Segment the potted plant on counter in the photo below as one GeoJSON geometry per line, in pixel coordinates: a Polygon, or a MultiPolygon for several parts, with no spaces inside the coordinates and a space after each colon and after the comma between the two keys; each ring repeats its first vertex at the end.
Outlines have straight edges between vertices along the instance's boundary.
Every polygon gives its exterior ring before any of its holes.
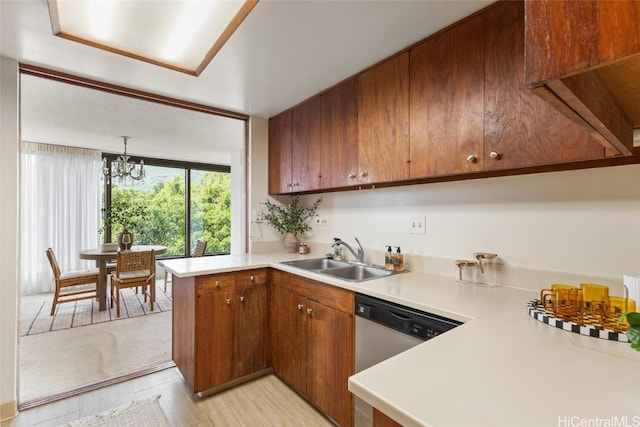
{"type": "Polygon", "coordinates": [[[283,235],[285,252],[296,252],[298,249],[298,235],[312,230],[308,221],[315,216],[317,209],[322,198],[317,199],[310,207],[305,207],[301,206],[299,196],[292,196],[288,205],[274,203],[268,200],[264,204],[267,210],[263,218],[276,230],[283,235]]]}

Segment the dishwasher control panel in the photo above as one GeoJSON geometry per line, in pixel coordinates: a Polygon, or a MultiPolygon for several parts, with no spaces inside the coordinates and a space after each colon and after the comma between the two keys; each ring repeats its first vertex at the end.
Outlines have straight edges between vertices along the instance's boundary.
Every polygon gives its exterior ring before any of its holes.
{"type": "Polygon", "coordinates": [[[355,314],[359,316],[406,334],[410,335],[425,341],[454,328],[462,324],[461,322],[441,316],[362,294],[356,293],[355,298],[355,314]]]}

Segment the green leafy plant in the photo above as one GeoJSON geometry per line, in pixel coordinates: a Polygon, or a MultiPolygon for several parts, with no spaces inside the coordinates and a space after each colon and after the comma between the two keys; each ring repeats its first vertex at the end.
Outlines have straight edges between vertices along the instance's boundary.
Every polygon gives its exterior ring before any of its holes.
{"type": "Polygon", "coordinates": [[[301,206],[299,196],[292,196],[289,204],[287,205],[273,203],[269,200],[263,203],[267,210],[263,217],[272,227],[282,234],[287,233],[292,233],[296,235],[312,230],[308,222],[311,218],[315,216],[318,207],[322,199],[322,197],[317,200],[309,207],[305,207],[301,206]]]}
{"type": "Polygon", "coordinates": [[[627,337],[631,345],[636,351],[640,351],[640,312],[628,312],[626,316],[627,321],[630,325],[626,332],[627,337]]]}

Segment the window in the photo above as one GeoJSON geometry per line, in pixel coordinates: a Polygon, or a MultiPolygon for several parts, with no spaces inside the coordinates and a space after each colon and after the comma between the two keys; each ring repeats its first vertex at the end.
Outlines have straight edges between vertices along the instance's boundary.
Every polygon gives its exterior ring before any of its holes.
{"type": "MultiPolygon", "coordinates": [[[[135,244],[153,244],[167,246],[167,250],[161,257],[174,257],[191,256],[197,240],[207,241],[207,254],[227,254],[230,250],[231,224],[231,185],[230,168],[225,166],[198,164],[145,158],[145,180],[129,184],[121,184],[116,178],[110,183],[105,181],[103,204],[104,232],[110,241],[117,241],[117,235],[125,226],[133,235],[135,244]]],[[[110,163],[116,156],[103,154],[104,158],[110,163]]]]}

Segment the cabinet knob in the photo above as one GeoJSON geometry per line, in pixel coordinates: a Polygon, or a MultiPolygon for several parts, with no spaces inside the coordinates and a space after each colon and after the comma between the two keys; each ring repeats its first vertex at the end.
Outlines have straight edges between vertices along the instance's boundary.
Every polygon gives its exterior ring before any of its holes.
{"type": "Polygon", "coordinates": [[[215,285],[218,289],[220,287],[220,283],[219,280],[217,280],[215,281],[215,285]]]}
{"type": "Polygon", "coordinates": [[[490,153],[490,157],[497,160],[501,158],[501,153],[500,153],[496,151],[491,151],[490,153]]]}
{"type": "Polygon", "coordinates": [[[231,300],[232,299],[228,298],[226,300],[227,305],[230,305],[231,304],[231,300]]]}
{"type": "Polygon", "coordinates": [[[303,304],[298,304],[297,307],[300,312],[303,308],[303,304]]]}
{"type": "Polygon", "coordinates": [[[311,315],[313,310],[311,308],[307,308],[306,312],[307,312],[308,315],[311,315]]]}
{"type": "Polygon", "coordinates": [[[365,171],[361,171],[359,175],[360,175],[361,178],[364,178],[368,176],[368,173],[365,171]]]}
{"type": "Polygon", "coordinates": [[[357,176],[353,173],[349,173],[348,178],[352,180],[354,180],[356,177],[357,176]]]}
{"type": "Polygon", "coordinates": [[[245,301],[245,297],[244,296],[240,296],[240,301],[243,302],[245,301]]]}
{"type": "Polygon", "coordinates": [[[476,163],[477,159],[477,157],[473,154],[471,154],[466,157],[466,160],[471,163],[476,163]]]}

